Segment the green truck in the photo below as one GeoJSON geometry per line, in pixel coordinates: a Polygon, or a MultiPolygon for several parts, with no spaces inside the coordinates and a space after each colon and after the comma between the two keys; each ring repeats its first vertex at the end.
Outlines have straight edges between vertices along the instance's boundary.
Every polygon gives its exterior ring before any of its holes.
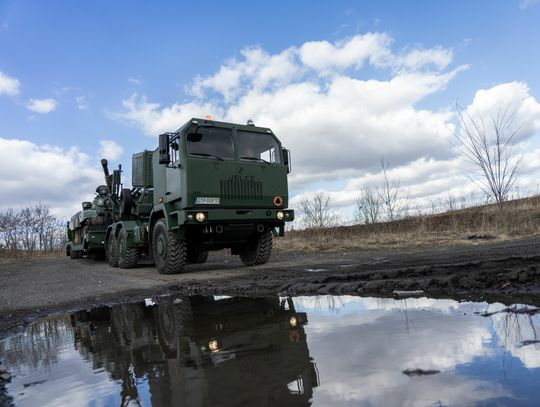
{"type": "Polygon", "coordinates": [[[92,202],[82,202],[82,210],[76,213],[67,224],[66,234],[67,239],[66,248],[66,255],[73,259],[81,258],[85,255],[90,258],[103,258],[105,255],[105,238],[108,224],[109,225],[118,219],[119,204],[118,199],[118,195],[120,184],[121,167],[110,174],[108,168],[108,163],[106,159],[102,159],[101,162],[105,176],[106,185],[101,185],[96,188],[96,194],[92,202]]]}
{"type": "Polygon", "coordinates": [[[106,255],[109,264],[114,267],[131,268],[136,266],[142,253],[152,257],[159,272],[165,274],[181,273],[187,263],[205,263],[209,251],[230,248],[232,255],[238,255],[245,265],[265,264],[271,255],[273,236],[283,236],[285,223],[294,220],[294,211],[288,208],[288,194],[287,175],[290,171],[290,154],[270,129],[256,126],[250,120],[246,125],[215,121],[207,117],[203,119],[193,118],[175,132],[160,134],[158,148],[153,151],[145,151],[132,155],[132,189],[122,189],[119,199],[119,219],[107,226],[105,238],[106,255]]]}

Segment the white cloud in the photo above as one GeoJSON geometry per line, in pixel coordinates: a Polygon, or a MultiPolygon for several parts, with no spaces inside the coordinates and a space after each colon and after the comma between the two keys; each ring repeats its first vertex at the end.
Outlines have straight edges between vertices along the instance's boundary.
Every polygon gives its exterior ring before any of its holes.
{"type": "Polygon", "coordinates": [[[0,95],[5,94],[3,95],[14,96],[19,94],[20,83],[18,79],[11,77],[4,73],[0,71],[0,95]]]}
{"type": "Polygon", "coordinates": [[[51,98],[44,99],[30,99],[27,104],[27,108],[32,111],[42,114],[46,114],[51,112],[55,110],[57,103],[55,99],[51,98]]]}
{"type": "Polygon", "coordinates": [[[221,110],[208,103],[204,103],[193,102],[181,104],[176,103],[168,107],[162,107],[157,103],[149,103],[145,96],[139,97],[136,93],[122,102],[125,111],[121,113],[110,113],[111,117],[123,121],[137,125],[148,135],[156,136],[161,133],[175,130],[191,117],[199,117],[209,113],[220,116],[221,110]]]}
{"type": "Polygon", "coordinates": [[[143,84],[143,81],[140,76],[136,76],[138,77],[132,77],[128,78],[128,82],[134,85],[138,86],[143,84]]]}
{"type": "Polygon", "coordinates": [[[327,41],[317,41],[307,42],[302,45],[299,50],[299,55],[302,62],[305,66],[314,69],[319,72],[328,72],[335,69],[345,69],[351,67],[361,68],[367,60],[374,65],[383,65],[388,64],[391,57],[391,52],[389,47],[391,43],[391,39],[387,34],[381,33],[368,33],[364,35],[358,35],[343,41],[339,41],[333,44],[327,41]]]}
{"type": "Polygon", "coordinates": [[[114,141],[110,140],[101,140],[99,142],[100,146],[99,155],[101,158],[105,158],[109,160],[115,160],[120,157],[124,150],[122,146],[114,141]]]}
{"type": "Polygon", "coordinates": [[[471,104],[466,107],[466,111],[472,118],[483,117],[488,119],[486,124],[489,124],[490,117],[495,117],[499,114],[504,114],[506,110],[508,116],[513,115],[511,130],[518,130],[519,140],[523,140],[531,137],[540,130],[540,104],[535,98],[530,95],[530,89],[526,83],[514,81],[512,82],[500,84],[488,89],[481,89],[477,91],[471,104]]]}
{"type": "Polygon", "coordinates": [[[86,96],[79,96],[74,100],[76,100],[77,108],[80,110],[88,110],[89,107],[88,104],[86,96]]]}
{"type": "Polygon", "coordinates": [[[15,208],[24,205],[41,202],[50,206],[54,213],[64,216],[71,216],[79,207],[78,202],[91,198],[93,191],[98,184],[103,182],[103,176],[96,165],[90,161],[90,157],[82,153],[75,147],[66,150],[58,147],[47,145],[38,145],[26,140],[0,138],[0,187],[3,197],[0,209],[15,208]]]}
{"type": "MultiPolygon", "coordinates": [[[[452,66],[453,50],[439,46],[427,48],[417,46],[395,49],[391,36],[385,33],[367,33],[335,42],[313,41],[272,54],[259,47],[245,48],[238,58],[229,59],[212,75],[195,78],[188,90],[194,99],[163,106],[136,94],[123,101],[124,111],[111,114],[115,118],[138,126],[147,134],[154,137],[161,132],[175,130],[191,117],[199,117],[209,114],[218,119],[243,123],[248,119],[273,129],[285,146],[292,150],[294,170],[289,179],[292,195],[321,188],[321,182],[340,187],[331,193],[337,206],[348,206],[354,201],[363,185],[381,180],[379,159],[382,153],[391,166],[391,174],[400,180],[413,204],[423,204],[453,194],[468,193],[476,188],[464,174],[465,165],[452,144],[456,119],[450,95],[447,105],[439,109],[425,108],[426,99],[444,90],[468,65],[452,66]]],[[[508,104],[516,111],[515,122],[521,125],[520,141],[526,143],[540,128],[540,105],[523,82],[510,82],[477,92],[468,110],[484,114],[497,106],[508,104]]],[[[522,185],[532,185],[531,176],[523,178],[522,185]]],[[[536,167],[527,171],[537,171],[536,167]]]]}

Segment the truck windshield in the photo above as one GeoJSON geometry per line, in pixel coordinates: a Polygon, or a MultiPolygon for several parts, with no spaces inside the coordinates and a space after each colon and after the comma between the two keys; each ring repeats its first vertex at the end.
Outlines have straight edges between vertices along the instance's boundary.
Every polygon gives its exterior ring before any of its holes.
{"type": "Polygon", "coordinates": [[[195,156],[199,156],[212,158],[220,160],[225,159],[234,159],[234,154],[232,136],[232,130],[228,129],[212,127],[197,127],[193,126],[190,130],[186,138],[186,146],[188,154],[195,156]]]}
{"type": "Polygon", "coordinates": [[[238,146],[240,159],[249,160],[253,160],[275,164],[281,164],[281,156],[279,146],[277,141],[271,134],[245,131],[238,131],[238,146]]]}

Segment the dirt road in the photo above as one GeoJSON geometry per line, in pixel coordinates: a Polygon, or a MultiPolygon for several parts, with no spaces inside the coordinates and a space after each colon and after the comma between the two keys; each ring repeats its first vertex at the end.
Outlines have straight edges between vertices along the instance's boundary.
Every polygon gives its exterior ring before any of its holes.
{"type": "Polygon", "coordinates": [[[285,293],[293,295],[338,294],[352,294],[388,296],[395,290],[422,290],[429,296],[540,304],[540,237],[523,240],[428,249],[405,249],[385,251],[302,254],[285,254],[275,253],[268,264],[255,267],[243,267],[237,258],[220,254],[212,255],[206,264],[188,266],[182,275],[160,275],[150,263],[131,270],[112,269],[104,262],[96,262],[86,259],[53,258],[0,265],[0,336],[36,317],[65,310],[71,310],[171,293],[186,294],[211,294],[251,296],[285,293]]]}

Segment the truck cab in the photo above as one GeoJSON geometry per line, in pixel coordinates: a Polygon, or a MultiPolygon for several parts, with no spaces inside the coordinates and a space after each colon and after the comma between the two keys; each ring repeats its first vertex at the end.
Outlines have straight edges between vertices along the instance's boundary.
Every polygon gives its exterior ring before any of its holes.
{"type": "Polygon", "coordinates": [[[288,208],[288,194],[287,175],[290,171],[290,153],[282,145],[271,129],[254,125],[250,120],[246,125],[194,118],[176,131],[159,135],[159,147],[154,151],[144,151],[133,156],[132,181],[133,187],[129,194],[136,195],[135,199],[120,199],[132,202],[130,212],[122,215],[124,220],[111,225],[108,235],[108,255],[112,266],[132,267],[137,263],[139,254],[144,252],[153,257],[159,272],[168,274],[181,272],[187,263],[201,263],[206,261],[209,251],[230,248],[233,255],[239,255],[245,265],[265,264],[271,255],[273,236],[283,236],[285,223],[294,220],[294,211],[288,208]]]}

